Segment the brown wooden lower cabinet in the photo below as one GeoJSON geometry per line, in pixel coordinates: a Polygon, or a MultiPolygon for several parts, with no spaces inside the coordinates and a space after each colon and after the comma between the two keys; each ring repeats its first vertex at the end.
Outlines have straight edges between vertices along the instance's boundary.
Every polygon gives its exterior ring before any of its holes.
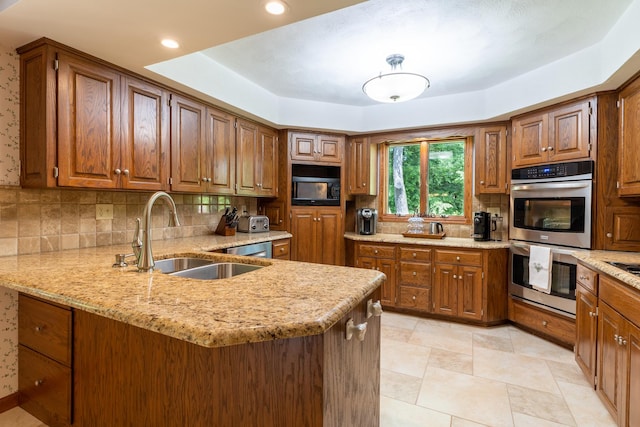
{"type": "Polygon", "coordinates": [[[303,426],[317,427],[338,426],[379,426],[380,317],[367,317],[367,299],[376,299],[380,296],[375,292],[326,332],[319,335],[216,348],[206,348],[79,310],[75,312],[74,356],[75,374],[75,426],[109,427],[125,425],[146,426],[254,426],[258,427],[303,426]],[[357,324],[366,323],[367,330],[363,340],[345,338],[346,324],[350,318],[357,324]]]}
{"type": "Polygon", "coordinates": [[[304,207],[296,206],[291,209],[291,232],[293,236],[291,244],[291,259],[295,261],[310,262],[334,265],[344,265],[344,257],[342,252],[343,242],[343,219],[340,207],[304,207]]]}
{"type": "Polygon", "coordinates": [[[289,260],[290,258],[290,239],[281,239],[272,242],[272,257],[276,259],[280,259],[289,260]]]}
{"type": "Polygon", "coordinates": [[[591,384],[595,386],[596,368],[596,352],[598,304],[597,296],[578,283],[576,290],[576,340],[574,349],[576,362],[583,372],[591,384]]]}
{"type": "Polygon", "coordinates": [[[507,318],[507,249],[477,249],[442,247],[435,245],[414,245],[355,241],[347,245],[347,252],[354,252],[350,263],[356,267],[376,269],[387,274],[387,280],[383,287],[381,301],[385,307],[394,310],[417,314],[446,316],[453,319],[466,320],[476,323],[493,324],[504,322],[507,318]]]}

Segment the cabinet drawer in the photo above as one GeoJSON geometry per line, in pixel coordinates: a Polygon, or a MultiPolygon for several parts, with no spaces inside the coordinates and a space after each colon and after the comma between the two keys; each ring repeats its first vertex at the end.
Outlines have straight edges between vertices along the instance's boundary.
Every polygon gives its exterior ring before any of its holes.
{"type": "Polygon", "coordinates": [[[395,246],[387,246],[373,245],[361,244],[358,248],[358,256],[363,256],[379,258],[395,258],[395,246]]]}
{"type": "Polygon", "coordinates": [[[400,255],[400,260],[417,261],[424,261],[431,262],[431,249],[427,249],[407,247],[399,247],[400,255]]]}
{"type": "Polygon", "coordinates": [[[400,282],[403,284],[410,284],[420,286],[431,286],[431,263],[423,263],[401,262],[400,265],[400,282]]]}
{"type": "Polygon", "coordinates": [[[482,266],[482,252],[478,251],[470,252],[455,250],[456,251],[440,250],[435,250],[435,262],[440,262],[454,264],[458,263],[459,264],[482,266]]]}
{"type": "Polygon", "coordinates": [[[20,294],[18,311],[19,323],[18,330],[20,343],[53,359],[67,366],[71,365],[71,338],[72,316],[71,310],[57,306],[20,294]]]}
{"type": "Polygon", "coordinates": [[[640,326],[640,310],[637,309],[640,307],[640,292],[633,288],[606,275],[601,275],[599,279],[599,294],[600,300],[605,302],[615,309],[619,313],[636,325],[640,326]]]}
{"type": "Polygon", "coordinates": [[[272,249],[273,255],[272,253],[273,258],[279,259],[283,259],[290,260],[290,240],[286,239],[287,240],[282,240],[274,241],[272,249]]]}
{"type": "Polygon", "coordinates": [[[48,358],[20,344],[18,350],[19,370],[18,380],[19,384],[19,403],[21,407],[42,420],[48,425],[55,426],[68,425],[71,421],[71,369],[48,358]]]}
{"type": "Polygon", "coordinates": [[[571,345],[575,345],[575,321],[537,308],[525,303],[512,299],[511,304],[510,320],[518,324],[522,325],[571,345]]]}
{"type": "Polygon", "coordinates": [[[399,289],[398,306],[404,308],[413,309],[430,312],[431,310],[431,289],[411,286],[400,285],[399,289]]]}
{"type": "Polygon", "coordinates": [[[590,291],[597,296],[598,292],[598,273],[578,263],[576,272],[577,280],[582,286],[590,291]]]}

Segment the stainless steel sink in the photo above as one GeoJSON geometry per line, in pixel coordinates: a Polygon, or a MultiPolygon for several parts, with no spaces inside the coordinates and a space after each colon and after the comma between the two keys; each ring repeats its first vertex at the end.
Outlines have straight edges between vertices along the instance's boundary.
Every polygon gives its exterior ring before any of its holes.
{"type": "Polygon", "coordinates": [[[199,258],[189,257],[176,257],[166,259],[156,260],[154,261],[156,270],[161,270],[162,273],[169,274],[190,269],[213,264],[216,261],[199,258]]]}
{"type": "Polygon", "coordinates": [[[171,275],[176,276],[204,280],[211,280],[228,278],[252,271],[262,268],[264,266],[248,264],[224,262],[226,263],[215,263],[173,272],[171,275]]]}

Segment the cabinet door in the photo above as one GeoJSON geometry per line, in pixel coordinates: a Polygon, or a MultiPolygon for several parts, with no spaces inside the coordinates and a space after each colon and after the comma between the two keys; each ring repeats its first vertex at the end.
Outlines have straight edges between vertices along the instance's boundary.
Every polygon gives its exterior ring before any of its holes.
{"type": "Polygon", "coordinates": [[[290,137],[290,152],[291,160],[296,161],[313,161],[315,158],[317,153],[316,142],[316,134],[296,133],[292,133],[290,137]]]}
{"type": "Polygon", "coordinates": [[[507,164],[506,147],[506,127],[502,126],[488,128],[483,128],[479,130],[479,137],[475,145],[476,179],[476,194],[506,194],[508,189],[507,182],[507,164]]]}
{"type": "Polygon", "coordinates": [[[344,138],[339,136],[319,135],[318,134],[316,142],[316,149],[317,153],[316,160],[325,163],[331,163],[340,164],[342,163],[344,148],[344,138]]]}
{"type": "Polygon", "coordinates": [[[235,118],[228,114],[211,108],[207,108],[207,121],[206,125],[207,129],[206,140],[207,154],[204,160],[207,177],[207,186],[209,191],[218,194],[234,194],[236,157],[235,146],[236,138],[234,126],[235,118]]]}
{"type": "Polygon", "coordinates": [[[618,162],[618,196],[635,196],[640,195],[640,167],[639,169],[640,159],[640,79],[636,79],[633,83],[621,91],[619,95],[619,139],[618,162]]]}
{"type": "Polygon", "coordinates": [[[269,218],[270,229],[275,230],[286,231],[285,218],[285,201],[275,200],[273,201],[269,201],[265,203],[261,203],[259,207],[259,212],[269,218]]]}
{"type": "Polygon", "coordinates": [[[432,304],[431,295],[431,288],[426,288],[418,287],[399,284],[398,289],[398,296],[397,307],[421,311],[424,312],[430,312],[432,304]]]}
{"type": "Polygon", "coordinates": [[[560,108],[549,113],[549,144],[547,148],[549,156],[549,160],[554,162],[580,159],[589,157],[589,118],[590,104],[586,100],[581,102],[560,108]]]}
{"type": "Polygon", "coordinates": [[[622,391],[622,366],[624,361],[623,348],[619,343],[617,338],[623,334],[623,319],[615,310],[611,308],[604,302],[600,302],[599,310],[598,333],[598,354],[597,393],[611,414],[617,419],[622,407],[621,395],[622,391]]]}
{"type": "Polygon", "coordinates": [[[63,186],[94,188],[117,188],[118,178],[115,171],[120,166],[120,121],[120,74],[115,71],[61,51],[58,56],[59,61],[58,80],[58,164],[59,170],[58,185],[63,186]]]}
{"type": "Polygon", "coordinates": [[[171,123],[171,189],[175,191],[196,192],[203,192],[206,187],[206,183],[208,179],[205,160],[206,152],[206,134],[205,130],[206,116],[206,107],[202,104],[187,98],[172,94],[171,123]]]}
{"type": "Polygon", "coordinates": [[[597,298],[591,292],[579,285],[576,287],[576,344],[574,349],[576,362],[590,382],[594,385],[596,370],[596,362],[597,310],[597,298]]]}
{"type": "Polygon", "coordinates": [[[468,266],[460,266],[458,269],[458,285],[457,294],[458,304],[458,316],[465,318],[476,320],[482,320],[483,314],[483,287],[482,270],[480,267],[468,266]]]}
{"type": "Polygon", "coordinates": [[[628,334],[627,343],[627,371],[624,379],[624,383],[626,388],[625,397],[625,419],[622,426],[640,426],[640,333],[640,329],[633,324],[627,323],[628,334]]]}
{"type": "Polygon", "coordinates": [[[513,155],[513,167],[519,167],[546,162],[548,158],[547,154],[548,140],[548,114],[538,114],[540,115],[529,116],[514,120],[513,125],[513,141],[512,145],[513,155]]]}
{"type": "Polygon", "coordinates": [[[167,189],[168,183],[169,122],[168,93],[161,88],[131,77],[127,77],[123,79],[122,100],[122,147],[121,154],[122,162],[118,167],[121,171],[121,187],[127,189],[135,189],[155,191],[167,189]]]}
{"type": "Polygon", "coordinates": [[[376,269],[385,274],[387,278],[381,288],[381,301],[383,305],[395,307],[396,303],[396,274],[395,261],[392,259],[377,259],[376,265],[376,269]]]}
{"type": "Polygon", "coordinates": [[[257,174],[256,167],[257,163],[256,158],[257,157],[258,129],[257,125],[243,120],[238,120],[237,133],[236,153],[237,157],[237,182],[238,186],[237,191],[237,195],[256,195],[257,191],[257,174]]]}
{"type": "Polygon", "coordinates": [[[261,127],[258,130],[258,154],[254,159],[257,164],[258,175],[257,190],[257,195],[268,197],[277,197],[278,193],[278,137],[274,130],[261,127]]]}
{"type": "Polygon", "coordinates": [[[375,147],[370,146],[370,141],[368,137],[357,137],[351,139],[349,143],[348,170],[347,168],[348,180],[348,193],[354,195],[377,195],[377,167],[376,163],[377,157],[375,151],[375,147]]]}
{"type": "Polygon", "coordinates": [[[433,286],[434,306],[434,313],[453,316],[457,315],[457,292],[458,294],[457,266],[448,264],[443,264],[437,263],[435,266],[435,274],[433,286]]]}
{"type": "Polygon", "coordinates": [[[366,257],[359,257],[356,262],[356,266],[359,268],[371,269],[375,270],[377,267],[377,262],[376,258],[366,257]]]}
{"type": "Polygon", "coordinates": [[[341,259],[341,249],[343,245],[343,234],[342,227],[341,212],[339,208],[330,208],[326,209],[318,209],[316,216],[316,221],[317,233],[316,231],[317,258],[315,262],[332,265],[338,265],[342,264],[341,259]]]}
{"type": "Polygon", "coordinates": [[[316,214],[315,209],[311,208],[296,208],[292,210],[291,220],[292,248],[292,254],[291,259],[295,261],[311,262],[315,262],[316,258],[316,214]]]}
{"type": "Polygon", "coordinates": [[[612,207],[608,206],[601,209],[605,209],[605,227],[604,249],[610,250],[627,251],[637,251],[640,246],[640,222],[637,220],[640,216],[640,207],[636,206],[622,206],[612,207]]]}

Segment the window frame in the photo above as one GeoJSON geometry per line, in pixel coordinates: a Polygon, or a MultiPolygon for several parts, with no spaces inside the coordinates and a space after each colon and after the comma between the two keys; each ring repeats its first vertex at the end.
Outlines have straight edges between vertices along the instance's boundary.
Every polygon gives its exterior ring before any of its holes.
{"type": "MultiPolygon", "coordinates": [[[[378,144],[378,154],[380,173],[378,197],[378,210],[379,214],[378,219],[383,222],[405,222],[413,214],[401,215],[390,214],[386,213],[386,205],[388,198],[388,184],[389,174],[388,161],[389,146],[396,145],[440,143],[452,141],[464,141],[464,160],[465,164],[464,175],[465,188],[464,189],[464,214],[460,216],[442,218],[440,217],[434,217],[433,219],[443,223],[451,224],[466,225],[471,224],[473,174],[474,166],[473,162],[474,140],[473,136],[452,136],[450,137],[416,138],[409,140],[388,140],[378,144]]],[[[428,173],[427,167],[428,157],[428,150],[421,149],[421,169],[428,173]]],[[[426,193],[428,190],[426,186],[421,186],[420,191],[421,202],[426,199],[426,193]]],[[[421,172],[421,177],[425,183],[424,177],[421,172]]]]}

